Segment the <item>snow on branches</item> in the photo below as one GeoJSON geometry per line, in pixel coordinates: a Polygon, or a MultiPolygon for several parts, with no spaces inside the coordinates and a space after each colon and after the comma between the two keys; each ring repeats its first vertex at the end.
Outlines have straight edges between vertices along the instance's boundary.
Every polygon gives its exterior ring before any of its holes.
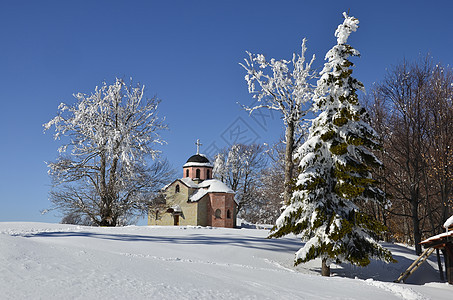
{"type": "Polygon", "coordinates": [[[242,106],[251,113],[256,109],[265,108],[280,111],[283,115],[283,119],[286,125],[289,122],[300,122],[301,118],[305,115],[307,109],[306,104],[311,101],[313,89],[309,81],[315,77],[315,73],[311,69],[315,56],[307,63],[305,57],[306,49],[306,39],[303,39],[301,56],[294,53],[291,61],[271,59],[267,61],[263,54],[253,54],[247,51],[249,58],[244,60],[245,64],[239,63],[247,72],[245,79],[248,85],[248,90],[259,103],[252,107],[242,106]],[[259,89],[255,86],[258,85],[259,89]]]}
{"type": "Polygon", "coordinates": [[[63,103],[58,106],[60,114],[44,125],[46,131],[55,126],[55,139],[65,136],[70,137],[70,142],[60,147],[59,152],[66,152],[67,148],[71,148],[71,155],[79,157],[94,153],[106,155],[110,159],[118,159],[127,166],[138,162],[145,163],[144,156],[148,154],[155,158],[158,153],[151,145],[165,143],[160,137],[158,131],[167,127],[157,115],[157,110],[159,101],[155,98],[143,101],[144,86],[127,86],[122,79],[117,79],[114,84],[108,85],[104,82],[101,87],[96,87],[94,93],[90,95],[81,93],[73,94],[77,101],[76,105],[70,106],[63,103]]]}
{"type": "Polygon", "coordinates": [[[50,173],[57,185],[67,183],[77,183],[79,188],[66,186],[64,193],[53,191],[55,205],[70,213],[72,208],[89,215],[93,219],[100,215],[100,220],[92,220],[99,225],[114,225],[114,221],[124,215],[129,208],[136,206],[134,199],[143,198],[140,192],[150,187],[150,172],[160,171],[167,172],[167,167],[163,168],[158,164],[151,165],[152,171],[147,164],[147,158],[155,159],[159,152],[154,148],[156,144],[164,144],[159,131],[168,128],[157,114],[159,100],[155,98],[144,99],[144,86],[128,84],[117,78],[114,84],[109,85],[105,82],[90,95],[80,93],[74,94],[76,101],[75,105],[59,104],[59,115],[43,125],[46,131],[55,126],[55,139],[63,138],[64,145],[59,148],[60,156],[57,161],[48,164],[50,173]],[[63,202],[64,197],[70,205],[63,202]],[[89,201],[93,205],[86,205],[89,201]]]}
{"type": "Polygon", "coordinates": [[[311,69],[315,56],[307,63],[305,59],[306,47],[306,39],[303,39],[301,55],[293,54],[292,61],[272,59],[267,61],[263,54],[254,55],[247,51],[250,59],[245,59],[245,64],[240,64],[247,72],[245,79],[247,82],[249,91],[257,101],[257,105],[252,107],[242,106],[251,114],[254,110],[263,108],[280,111],[285,127],[285,141],[286,145],[285,154],[285,182],[284,201],[289,203],[294,164],[293,159],[294,151],[306,132],[304,117],[311,108],[311,102],[313,95],[313,89],[310,83],[311,79],[315,78],[315,73],[311,69]]]}
{"type": "Polygon", "coordinates": [[[357,90],[363,90],[363,84],[351,76],[353,64],[347,59],[351,56],[357,56],[359,52],[346,43],[350,33],[357,29],[359,21],[344,14],[345,20],[336,30],[337,44],[327,52],[325,65],[315,91],[314,102],[315,108],[321,112],[312,122],[307,139],[297,152],[301,173],[298,177],[291,200],[277,221],[270,237],[280,237],[289,233],[301,234],[306,243],[296,254],[296,264],[320,257],[323,261],[323,275],[329,274],[328,265],[331,261],[341,262],[346,261],[359,266],[367,265],[370,261],[370,257],[392,261],[391,253],[382,247],[374,240],[386,228],[373,218],[361,212],[355,203],[363,201],[383,201],[384,195],[371,176],[371,168],[382,165],[372,151],[379,150],[379,140],[375,131],[366,123],[367,117],[366,110],[359,105],[357,90]]]}

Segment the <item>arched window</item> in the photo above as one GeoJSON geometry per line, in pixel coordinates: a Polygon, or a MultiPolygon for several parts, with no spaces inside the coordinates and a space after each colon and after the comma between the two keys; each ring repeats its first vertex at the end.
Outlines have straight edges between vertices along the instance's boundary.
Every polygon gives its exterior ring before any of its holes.
{"type": "Polygon", "coordinates": [[[189,169],[187,169],[186,172],[186,177],[189,177],[189,169]]]}
{"type": "Polygon", "coordinates": [[[228,208],[227,213],[227,218],[230,219],[231,217],[231,212],[228,208]]]}
{"type": "Polygon", "coordinates": [[[210,179],[210,171],[208,168],[207,172],[207,176],[206,179],[210,179]]]}
{"type": "Polygon", "coordinates": [[[179,193],[180,192],[180,188],[179,184],[177,185],[176,185],[175,189],[175,193],[179,193]]]}
{"type": "Polygon", "coordinates": [[[196,178],[200,178],[200,169],[196,169],[196,178]]]}
{"type": "Polygon", "coordinates": [[[217,218],[221,218],[221,210],[219,209],[218,208],[215,212],[215,216],[216,220],[217,218]]]}

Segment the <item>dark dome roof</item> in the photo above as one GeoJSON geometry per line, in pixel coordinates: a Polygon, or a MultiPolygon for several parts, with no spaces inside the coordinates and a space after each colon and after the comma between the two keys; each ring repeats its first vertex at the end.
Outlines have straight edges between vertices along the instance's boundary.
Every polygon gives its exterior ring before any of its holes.
{"type": "Polygon", "coordinates": [[[204,163],[210,163],[206,156],[198,154],[196,154],[192,156],[187,160],[187,163],[191,162],[204,163]]]}

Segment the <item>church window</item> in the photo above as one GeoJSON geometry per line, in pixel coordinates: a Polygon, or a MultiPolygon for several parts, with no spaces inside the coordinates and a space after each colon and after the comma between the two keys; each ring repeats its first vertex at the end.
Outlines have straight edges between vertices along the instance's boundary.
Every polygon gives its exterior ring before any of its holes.
{"type": "Polygon", "coordinates": [[[215,212],[215,216],[216,220],[217,218],[221,218],[221,210],[219,209],[218,208],[215,212]]]}
{"type": "Polygon", "coordinates": [[[187,169],[186,172],[186,177],[189,177],[189,169],[187,169]]]}
{"type": "Polygon", "coordinates": [[[177,185],[176,185],[175,189],[175,193],[179,193],[180,192],[180,188],[179,184],[177,185]]]}
{"type": "Polygon", "coordinates": [[[231,217],[231,212],[228,208],[227,213],[227,218],[230,219],[231,217]]]}
{"type": "Polygon", "coordinates": [[[200,178],[200,169],[196,169],[196,178],[200,178]]]}
{"type": "Polygon", "coordinates": [[[207,174],[206,179],[210,179],[210,170],[207,170],[207,174]]]}
{"type": "Polygon", "coordinates": [[[156,210],[155,215],[155,220],[158,220],[159,216],[159,210],[156,210]]]}

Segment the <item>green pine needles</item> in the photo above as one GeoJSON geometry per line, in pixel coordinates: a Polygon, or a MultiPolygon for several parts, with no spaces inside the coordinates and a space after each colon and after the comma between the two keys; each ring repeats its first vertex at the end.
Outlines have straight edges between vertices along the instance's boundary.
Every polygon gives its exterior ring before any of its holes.
{"type": "Polygon", "coordinates": [[[324,264],[346,262],[360,266],[369,265],[371,257],[389,262],[394,261],[390,252],[377,243],[376,239],[387,229],[372,217],[361,212],[354,203],[370,201],[383,201],[385,196],[371,175],[371,169],[382,165],[372,151],[379,151],[380,146],[377,134],[366,121],[367,115],[366,110],[359,104],[357,90],[364,90],[363,84],[352,76],[352,63],[347,59],[351,56],[358,56],[359,52],[346,43],[350,34],[358,29],[359,20],[344,13],[345,21],[336,29],[337,44],[327,53],[325,66],[318,81],[314,99],[314,108],[321,112],[312,122],[307,140],[298,150],[297,155],[300,161],[299,165],[301,172],[297,179],[291,201],[286,207],[274,226],[270,237],[280,237],[291,233],[300,234],[307,243],[296,253],[295,264],[303,263],[320,257],[324,264]]]}

